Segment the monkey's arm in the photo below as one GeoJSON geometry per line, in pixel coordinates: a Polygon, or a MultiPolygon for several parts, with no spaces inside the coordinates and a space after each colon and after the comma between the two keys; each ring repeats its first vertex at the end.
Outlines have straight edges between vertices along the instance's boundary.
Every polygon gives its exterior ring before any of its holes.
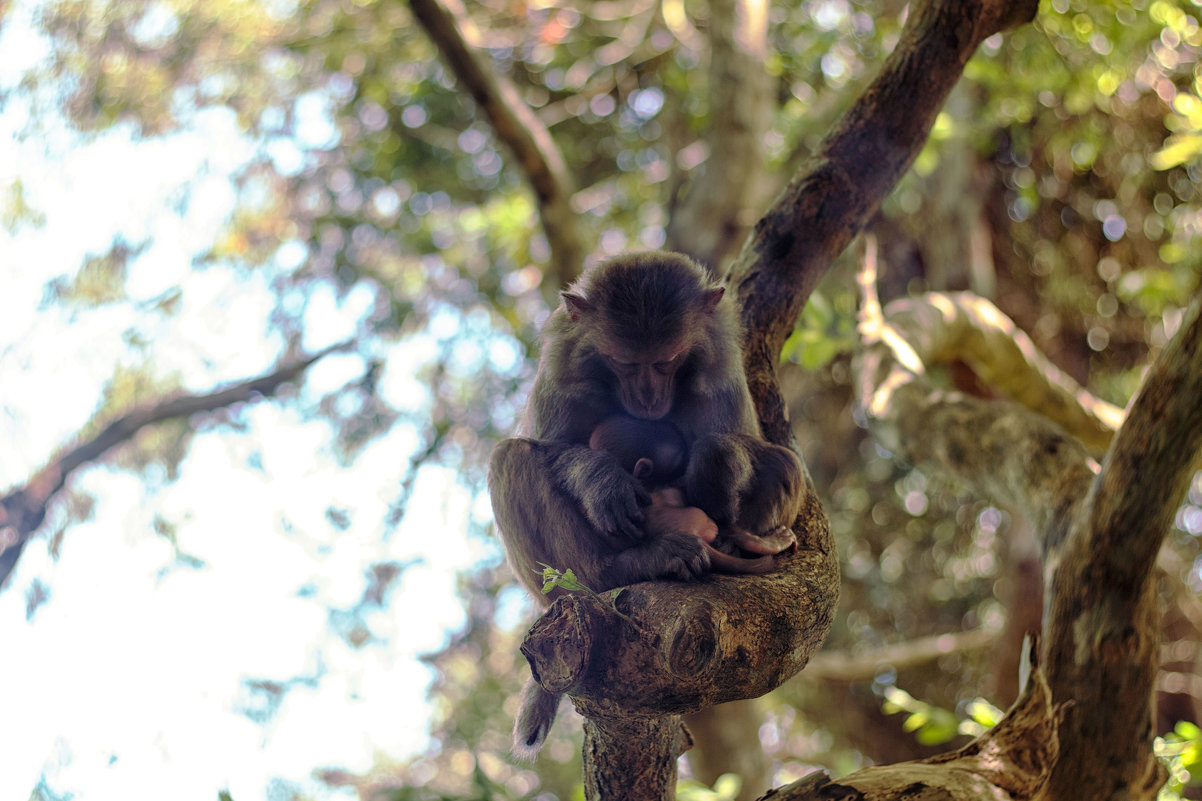
{"type": "Polygon", "coordinates": [[[696,440],[684,479],[687,501],[701,508],[723,528],[735,527],[762,537],[777,537],[792,526],[799,512],[805,486],[804,471],[798,456],[791,449],[765,442],[758,437],[746,434],[711,434],[696,440]]]}
{"type": "Polygon", "coordinates": [[[630,473],[626,472],[614,457],[604,452],[595,451],[584,446],[549,443],[550,452],[547,464],[553,481],[570,497],[576,500],[587,519],[599,533],[629,544],[641,541],[645,536],[643,525],[645,517],[644,508],[650,504],[650,496],[640,482],[630,473]]]}
{"type": "MultiPolygon", "coordinates": [[[[494,507],[512,518],[520,506],[523,518],[542,520],[542,528],[558,525],[561,538],[573,539],[567,534],[583,522],[611,548],[620,548],[643,539],[644,508],[650,503],[650,497],[641,484],[608,454],[570,443],[514,438],[501,442],[494,453],[490,467],[490,486],[494,507]]],[[[522,535],[509,531],[509,539],[522,535]]]]}

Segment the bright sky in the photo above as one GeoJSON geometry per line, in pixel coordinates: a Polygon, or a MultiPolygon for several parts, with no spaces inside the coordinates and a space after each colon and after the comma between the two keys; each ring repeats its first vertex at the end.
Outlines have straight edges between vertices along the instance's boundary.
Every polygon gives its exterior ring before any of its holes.
{"type": "MultiPolygon", "coordinates": [[[[195,437],[174,484],[97,466],[77,474],[72,487],[97,499],[88,521],[69,526],[57,560],[49,555],[46,535],[31,541],[0,601],[0,638],[6,699],[0,733],[0,799],[25,799],[43,777],[51,791],[81,800],[213,799],[225,788],[238,800],[264,798],[279,778],[319,798],[353,798],[311,780],[311,770],[324,765],[366,771],[377,752],[397,758],[425,747],[428,714],[423,700],[430,676],[415,656],[439,647],[463,618],[452,574],[492,553],[466,535],[470,514],[485,520],[488,509],[458,486],[453,474],[438,468],[422,469],[403,527],[387,539],[380,529],[418,437],[402,426],[368,447],[349,470],[337,465],[328,428],[271,402],[244,410],[245,429],[214,427],[195,437]],[[361,598],[372,562],[421,560],[371,623],[380,641],[354,650],[330,627],[329,608],[349,608],[361,598]],[[247,689],[246,679],[295,683],[266,723],[256,723],[244,711],[263,708],[268,698],[247,689]],[[204,563],[200,569],[178,561],[168,541],[153,531],[156,516],[175,524],[179,551],[204,563]],[[27,622],[25,600],[37,581],[48,587],[50,598],[27,622]],[[340,532],[324,516],[329,505],[353,511],[349,529],[340,532]]],[[[281,342],[268,330],[272,279],[283,267],[248,274],[218,265],[193,271],[192,260],[211,245],[236,202],[228,177],[254,154],[229,113],[205,112],[191,129],[158,141],[135,143],[122,128],[87,143],[54,126],[46,136],[23,138],[29,108],[15,95],[0,110],[0,191],[20,176],[30,206],[46,215],[46,224],[0,235],[0,492],[23,481],[91,417],[115,366],[141,364],[122,336],[133,327],[151,339],[154,364],[178,372],[187,389],[201,390],[271,369],[281,342]],[[130,301],[73,313],[42,302],[47,283],[74,274],[86,255],[106,253],[116,235],[150,246],[129,265],[130,301]],[[172,318],[146,313],[146,302],[181,286],[184,305],[172,318]]],[[[371,305],[366,293],[318,294],[305,307],[311,349],[346,339],[371,305]]],[[[17,3],[0,31],[0,89],[8,89],[41,51],[28,26],[29,4],[17,3]]],[[[396,405],[420,405],[427,397],[408,371],[428,344],[419,341],[390,355],[380,391],[396,405]]],[[[306,405],[360,375],[365,366],[358,356],[336,356],[311,369],[300,398],[306,405]]]]}

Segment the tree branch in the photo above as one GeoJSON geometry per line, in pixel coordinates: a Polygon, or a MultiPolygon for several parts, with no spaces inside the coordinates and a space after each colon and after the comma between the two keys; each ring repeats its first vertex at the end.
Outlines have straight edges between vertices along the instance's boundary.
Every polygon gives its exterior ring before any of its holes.
{"type": "Polygon", "coordinates": [[[960,360],[968,364],[983,382],[1028,409],[1056,423],[1096,454],[1104,454],[1123,419],[1123,410],[1095,397],[1060,370],[1038,350],[1030,338],[990,301],[970,293],[928,293],[921,296],[903,298],[890,302],[887,316],[890,324],[928,366],[960,360]]]}
{"type": "Polygon", "coordinates": [[[1062,743],[1056,731],[1064,707],[1055,705],[1043,668],[1037,665],[1038,644],[1031,643],[1028,654],[1034,668],[1020,697],[997,725],[958,751],[923,760],[866,768],[834,781],[821,771],[765,795],[761,801],[831,801],[856,799],[860,801],[896,801],[926,799],[945,801],[979,801],[984,798],[999,801],[1025,801],[1036,798],[1047,782],[1062,743]]]}
{"type": "Polygon", "coordinates": [[[805,678],[847,682],[870,680],[876,677],[882,667],[889,666],[899,670],[927,663],[947,655],[985,648],[994,643],[1001,631],[995,629],[980,627],[966,631],[921,637],[864,651],[824,651],[814,655],[804,670],[805,678]]]}
{"type": "Polygon", "coordinates": [[[974,50],[986,37],[1033,19],[1038,0],[931,0],[913,6],[899,41],[877,78],[851,107],[804,170],[783,191],[760,221],[732,268],[729,281],[738,291],[747,343],[745,354],[748,376],[767,437],[776,442],[790,442],[792,437],[775,377],[775,366],[784,342],[818,280],[868,220],[919,152],[939,111],[974,50]]]}
{"type": "MultiPolygon", "coordinates": [[[[857,399],[876,438],[913,465],[947,474],[979,493],[1004,503],[1028,516],[1045,551],[1061,542],[1073,514],[1094,477],[1096,465],[1081,445],[1056,425],[1010,402],[984,401],[957,392],[940,389],[927,379],[924,359],[892,322],[893,303],[887,319],[876,296],[876,247],[870,242],[858,278],[862,298],[858,324],[859,344],[853,364],[857,399]]],[[[946,354],[954,349],[948,332],[924,331],[923,350],[946,354]]],[[[941,314],[910,321],[906,331],[912,333],[921,326],[941,327],[947,319],[941,314]]]]}
{"type": "MultiPolygon", "coordinates": [[[[663,718],[725,701],[758,696],[776,687],[803,667],[828,633],[839,592],[838,562],[829,524],[810,481],[795,529],[798,551],[780,559],[779,570],[760,578],[715,576],[686,586],[662,581],[623,588],[608,595],[612,609],[593,599],[560,598],[533,627],[522,647],[539,682],[552,692],[568,692],[585,718],[602,721],[635,717],[663,718]],[[747,648],[745,631],[756,631],[756,647],[747,648]]],[[[796,447],[774,371],[781,347],[818,278],[861,227],[922,147],[936,114],[976,46],[989,35],[1034,16],[1037,0],[933,0],[914,8],[900,42],[875,81],[830,136],[809,170],[785,190],[758,225],[727,280],[740,297],[748,383],[767,440],[796,447]]],[[[640,789],[631,799],[667,798],[672,788],[662,783],[640,789]]],[[[585,797],[604,798],[604,784],[588,784],[585,797]]]]}
{"type": "Polygon", "coordinates": [[[1086,797],[1102,799],[1154,799],[1164,779],[1163,769],[1152,754],[1151,698],[1159,663],[1156,651],[1158,626],[1152,567],[1202,453],[1202,297],[1196,297],[1181,326],[1152,366],[1103,462],[1097,480],[1091,484],[1058,559],[1049,565],[1051,605],[1045,612],[1049,673],[1056,698],[1077,700],[1064,725],[1065,751],[1046,796],[1057,801],[1086,797]]]}
{"type": "Polygon", "coordinates": [[[1202,457],[1202,292],[1193,300],[1178,330],[1152,366],[1130,407],[1128,418],[1116,436],[1102,464],[1100,476],[1086,500],[1090,538],[1087,548],[1105,555],[1098,580],[1125,587],[1146,582],[1161,545],[1202,457]]]}
{"type": "Polygon", "coordinates": [[[512,83],[496,72],[479,49],[479,35],[459,0],[410,0],[411,12],[441,53],[445,62],[460,83],[472,96],[498,138],[511,150],[534,190],[541,221],[551,252],[551,273],[557,285],[552,290],[565,286],[579,273],[586,254],[571,201],[576,186],[561,152],[547,129],[521,97],[512,83]]]}
{"type": "MultiPolygon", "coordinates": [[[[1193,302],[1182,325],[1153,365],[1100,467],[1060,428],[1009,403],[986,403],[935,388],[925,377],[924,356],[954,350],[948,329],[957,316],[956,303],[944,296],[928,296],[928,303],[891,304],[887,320],[875,298],[872,248],[859,277],[864,298],[859,323],[862,347],[856,361],[858,395],[874,433],[906,459],[952,475],[982,493],[1011,503],[1032,518],[1043,541],[1048,588],[1045,622],[1048,673],[1055,700],[1076,702],[1064,715],[1061,758],[1043,797],[1050,800],[1154,798],[1164,776],[1152,752],[1151,699],[1158,667],[1153,565],[1202,454],[1202,295],[1193,302]],[[909,342],[893,323],[894,308],[912,316],[906,323],[909,342]]],[[[1066,397],[1078,397],[1077,390],[1062,387],[1066,397]]]]}
{"type": "Polygon", "coordinates": [[[756,184],[747,177],[758,172],[763,162],[763,136],[767,127],[771,98],[769,77],[766,70],[768,5],[766,0],[710,0],[709,104],[711,121],[705,139],[709,154],[698,177],[686,188],[686,200],[675,209],[667,229],[667,248],[685,253],[717,273],[726,254],[745,234],[750,222],[746,217],[756,184]]]}
{"type": "Polygon", "coordinates": [[[116,418],[97,433],[63,452],[38,471],[25,485],[11,490],[0,499],[0,587],[8,579],[25,544],[44,520],[50,501],[65,485],[71,474],[82,466],[97,461],[113,448],[131,439],[144,428],[165,421],[213,411],[236,404],[274,395],[282,385],[296,378],[318,360],[333,352],[346,349],[349,343],[341,343],[309,356],[287,362],[272,372],[204,394],[178,394],[151,405],[136,408],[116,418]]]}

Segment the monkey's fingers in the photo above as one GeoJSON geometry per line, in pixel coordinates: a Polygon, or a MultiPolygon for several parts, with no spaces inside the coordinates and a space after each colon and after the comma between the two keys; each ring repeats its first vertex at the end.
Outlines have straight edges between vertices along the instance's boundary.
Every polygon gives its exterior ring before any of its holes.
{"type": "Polygon", "coordinates": [[[796,538],[791,529],[785,526],[779,526],[762,535],[756,535],[744,529],[738,528],[732,528],[726,532],[729,539],[741,548],[752,553],[764,555],[775,555],[796,546],[796,538]]]}
{"type": "Polygon", "coordinates": [[[634,492],[621,499],[621,506],[615,515],[616,531],[628,541],[634,543],[643,541],[646,537],[646,511],[651,502],[651,496],[640,484],[636,483],[632,485],[634,492]]]}
{"type": "Polygon", "coordinates": [[[660,542],[660,547],[669,555],[662,576],[685,581],[701,577],[710,572],[712,547],[690,534],[673,533],[665,536],[660,542]]]}
{"type": "Polygon", "coordinates": [[[641,519],[631,519],[627,518],[618,521],[616,533],[622,540],[629,544],[637,543],[641,541],[645,538],[645,532],[641,519]]]}

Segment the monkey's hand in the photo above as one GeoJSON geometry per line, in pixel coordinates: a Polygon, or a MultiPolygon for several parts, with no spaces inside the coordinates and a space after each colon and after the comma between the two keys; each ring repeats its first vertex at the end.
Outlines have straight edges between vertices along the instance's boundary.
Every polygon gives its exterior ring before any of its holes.
{"type": "Polygon", "coordinates": [[[641,544],[625,549],[615,556],[606,574],[606,584],[613,586],[622,586],[643,581],[662,579],[691,580],[707,574],[711,568],[711,550],[706,542],[688,533],[670,532],[641,544]]]}
{"type": "Polygon", "coordinates": [[[645,509],[651,502],[650,496],[640,482],[622,468],[614,458],[605,453],[584,449],[573,449],[565,463],[556,466],[561,468],[560,479],[568,493],[576,498],[585,517],[600,535],[609,540],[612,547],[621,548],[642,541],[646,535],[644,527],[645,509]]]}
{"type": "Polygon", "coordinates": [[[711,568],[711,551],[706,542],[689,533],[673,533],[664,536],[658,542],[663,560],[662,565],[659,569],[659,576],[684,580],[694,579],[709,573],[711,568]]]}

